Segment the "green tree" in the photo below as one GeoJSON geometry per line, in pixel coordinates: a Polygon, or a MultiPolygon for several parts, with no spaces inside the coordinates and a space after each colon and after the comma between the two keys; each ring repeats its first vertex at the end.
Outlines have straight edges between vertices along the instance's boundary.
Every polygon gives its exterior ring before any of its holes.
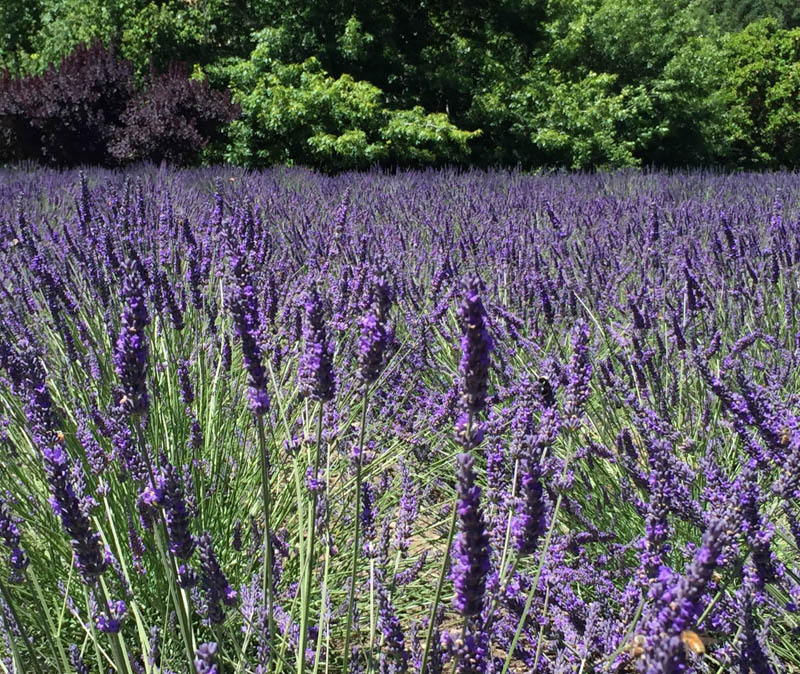
{"type": "Polygon", "coordinates": [[[23,69],[22,61],[26,61],[28,54],[33,50],[32,41],[33,37],[39,29],[41,12],[40,0],[0,0],[0,69],[5,69],[14,72],[18,72],[23,69]]]}
{"type": "Polygon", "coordinates": [[[107,44],[120,34],[123,18],[133,0],[98,0],[91,2],[84,0],[41,0],[40,30],[31,38],[34,61],[38,63],[38,70],[42,70],[50,64],[58,63],[75,49],[79,44],[89,44],[99,40],[107,44]]]}
{"type": "Polygon", "coordinates": [[[800,5],[794,0],[706,0],[703,7],[709,14],[714,16],[721,27],[727,32],[736,32],[745,28],[749,25],[765,18],[774,18],[782,28],[793,28],[800,27],[800,5]]]}
{"type": "Polygon", "coordinates": [[[356,80],[350,75],[331,76],[314,56],[298,64],[284,64],[269,57],[270,46],[281,40],[280,32],[268,31],[249,61],[234,66],[230,71],[235,90],[234,99],[242,108],[242,119],[232,124],[232,142],[228,157],[231,161],[253,165],[296,162],[328,169],[364,168],[376,163],[419,165],[464,161],[469,151],[467,142],[478,133],[459,130],[442,114],[427,114],[420,106],[410,109],[393,109],[386,107],[381,90],[368,82],[356,80]]]}
{"type": "Polygon", "coordinates": [[[738,165],[755,167],[778,166],[796,166],[800,158],[800,111],[796,105],[800,94],[800,29],[782,30],[774,19],[764,19],[726,38],[726,55],[729,66],[723,92],[728,109],[727,131],[732,148],[733,159],[738,165]]]}
{"type": "Polygon", "coordinates": [[[171,2],[150,2],[139,8],[132,8],[124,18],[121,35],[121,49],[124,56],[132,62],[141,77],[152,66],[157,72],[164,72],[171,61],[194,63],[205,61],[207,46],[209,39],[209,21],[199,7],[179,0],[171,2]]]}

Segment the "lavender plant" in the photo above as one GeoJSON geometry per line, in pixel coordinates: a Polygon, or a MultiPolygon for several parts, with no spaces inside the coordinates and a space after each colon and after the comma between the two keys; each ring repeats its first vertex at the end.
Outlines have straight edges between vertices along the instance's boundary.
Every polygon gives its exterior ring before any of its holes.
{"type": "Polygon", "coordinates": [[[422,672],[790,672],[800,667],[800,479],[800,205],[796,174],[631,173],[537,176],[514,173],[442,172],[322,176],[298,168],[249,173],[224,166],[183,172],[144,165],[128,172],[0,170],[0,652],[0,670],[11,672],[223,673],[422,672]]]}

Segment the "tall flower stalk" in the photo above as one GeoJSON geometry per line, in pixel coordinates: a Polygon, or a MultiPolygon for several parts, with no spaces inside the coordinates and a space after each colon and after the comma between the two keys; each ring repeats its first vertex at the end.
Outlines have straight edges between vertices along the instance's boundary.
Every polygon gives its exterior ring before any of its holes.
{"type": "Polygon", "coordinates": [[[452,575],[455,589],[454,604],[463,618],[461,637],[456,648],[456,671],[460,674],[485,671],[484,635],[480,634],[476,619],[483,604],[487,574],[489,570],[489,542],[480,506],[480,488],[474,484],[473,459],[469,453],[483,441],[483,430],[475,421],[485,407],[488,385],[490,359],[493,343],[485,322],[486,313],[480,296],[480,280],[476,278],[467,282],[459,314],[462,331],[459,387],[464,411],[456,422],[455,435],[464,450],[457,456],[457,494],[452,512],[445,554],[430,616],[420,670],[424,674],[430,652],[438,607],[456,527],[460,524],[455,543],[456,558],[453,564],[452,575]]]}
{"type": "MultiPolygon", "coordinates": [[[[324,403],[333,399],[335,392],[332,349],[327,337],[321,303],[316,286],[312,286],[303,303],[305,314],[303,330],[304,342],[304,350],[300,360],[299,375],[302,390],[310,399],[318,402],[318,411],[316,435],[313,462],[313,479],[317,480],[322,443],[324,403]]],[[[298,649],[298,665],[300,674],[304,674],[306,661],[305,653],[308,636],[311,587],[314,573],[316,528],[315,522],[319,490],[313,488],[308,517],[309,531],[306,561],[304,593],[300,629],[300,637],[298,649]]]]}
{"type": "MultiPolygon", "coordinates": [[[[358,444],[354,455],[355,473],[354,501],[355,505],[354,522],[354,536],[352,551],[350,582],[347,605],[347,613],[344,648],[345,670],[349,667],[350,644],[357,571],[357,561],[360,554],[360,534],[362,479],[362,464],[370,386],[379,378],[388,342],[388,335],[386,323],[389,306],[388,293],[378,293],[378,299],[374,298],[369,310],[359,323],[360,329],[358,344],[359,373],[363,388],[362,410],[358,444]]],[[[385,288],[385,282],[380,288],[385,288]]]]}
{"type": "MultiPolygon", "coordinates": [[[[128,260],[123,266],[123,280],[120,295],[122,310],[119,333],[114,348],[114,366],[119,379],[118,411],[130,420],[135,430],[137,447],[131,451],[139,455],[133,458],[136,463],[144,463],[147,473],[140,478],[149,481],[149,489],[145,488],[144,493],[155,495],[159,483],[146,443],[144,431],[150,399],[147,389],[147,376],[149,348],[145,331],[150,321],[145,296],[145,289],[141,274],[134,261],[128,260]]],[[[179,619],[185,650],[188,658],[193,652],[193,637],[188,612],[185,592],[179,590],[179,570],[173,553],[168,549],[169,527],[163,511],[159,511],[160,526],[163,533],[164,548],[159,547],[164,567],[171,579],[170,592],[176,613],[179,619]]]]}
{"type": "Polygon", "coordinates": [[[123,270],[123,280],[120,296],[122,311],[119,334],[114,348],[114,367],[119,378],[122,395],[120,405],[131,417],[147,413],[149,405],[149,399],[146,382],[147,376],[147,365],[149,350],[145,330],[151,320],[146,305],[144,287],[133,262],[128,261],[123,270]]]}
{"type": "Polygon", "coordinates": [[[264,521],[263,545],[264,553],[262,582],[268,617],[270,653],[274,642],[275,628],[273,612],[274,604],[274,591],[272,574],[273,558],[272,554],[270,468],[269,456],[267,450],[263,418],[269,413],[270,400],[267,390],[266,371],[262,363],[262,352],[257,340],[259,328],[259,314],[255,287],[248,266],[248,254],[244,241],[235,248],[230,261],[233,277],[231,304],[235,334],[241,341],[243,364],[247,372],[250,407],[255,419],[257,433],[261,481],[262,510],[264,521]]]}
{"type": "MultiPolygon", "coordinates": [[[[32,429],[35,442],[41,453],[45,476],[50,488],[50,505],[70,539],[75,565],[85,585],[99,592],[103,605],[94,619],[100,621],[111,605],[101,577],[108,565],[101,543],[100,535],[93,529],[86,505],[80,495],[80,489],[76,487],[72,462],[65,448],[63,433],[58,430],[59,418],[45,379],[45,373],[32,347],[27,348],[21,356],[26,360],[29,373],[30,393],[25,412],[32,429]]],[[[120,672],[130,672],[126,649],[118,632],[110,630],[110,640],[115,663],[120,672]]]]}

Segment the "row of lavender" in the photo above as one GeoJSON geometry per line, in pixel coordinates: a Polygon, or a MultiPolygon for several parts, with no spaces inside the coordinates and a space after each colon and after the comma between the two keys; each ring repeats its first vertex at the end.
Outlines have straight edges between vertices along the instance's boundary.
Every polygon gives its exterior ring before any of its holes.
{"type": "Polygon", "coordinates": [[[128,173],[3,173],[0,182],[0,487],[2,669],[7,672],[481,672],[778,672],[800,667],[800,394],[800,213],[796,175],[746,176],[635,174],[535,177],[511,173],[362,174],[325,178],[295,169],[251,174],[228,168],[176,173],[161,168],[128,173]]]}

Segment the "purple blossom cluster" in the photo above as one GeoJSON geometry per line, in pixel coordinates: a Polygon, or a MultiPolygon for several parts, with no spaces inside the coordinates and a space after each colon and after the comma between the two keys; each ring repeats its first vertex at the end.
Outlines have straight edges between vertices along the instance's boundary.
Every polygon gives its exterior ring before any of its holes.
{"type": "Polygon", "coordinates": [[[19,528],[17,519],[13,517],[7,505],[4,501],[0,500],[0,537],[9,551],[9,564],[11,572],[10,579],[13,582],[20,582],[23,577],[22,572],[24,572],[30,561],[20,546],[21,540],[21,533],[19,528]]]}
{"type": "Polygon", "coordinates": [[[305,321],[303,330],[304,350],[300,357],[298,372],[301,383],[306,393],[316,400],[327,401],[333,398],[335,391],[335,382],[333,368],[333,355],[331,345],[328,340],[324,320],[322,304],[315,284],[304,299],[305,321]]]}
{"type": "Polygon", "coordinates": [[[121,405],[129,414],[136,415],[147,411],[149,400],[146,385],[146,377],[148,358],[147,336],[143,333],[150,320],[147,308],[142,281],[132,263],[123,269],[124,278],[120,293],[123,310],[120,323],[119,335],[116,341],[113,360],[115,369],[120,381],[122,394],[121,405]]]}
{"type": "Polygon", "coordinates": [[[50,504],[68,535],[75,555],[75,564],[86,584],[94,584],[99,576],[105,571],[107,564],[101,545],[99,534],[93,528],[89,518],[81,503],[72,480],[70,460],[62,446],[43,449],[43,459],[44,471],[51,490],[50,504]]]}

